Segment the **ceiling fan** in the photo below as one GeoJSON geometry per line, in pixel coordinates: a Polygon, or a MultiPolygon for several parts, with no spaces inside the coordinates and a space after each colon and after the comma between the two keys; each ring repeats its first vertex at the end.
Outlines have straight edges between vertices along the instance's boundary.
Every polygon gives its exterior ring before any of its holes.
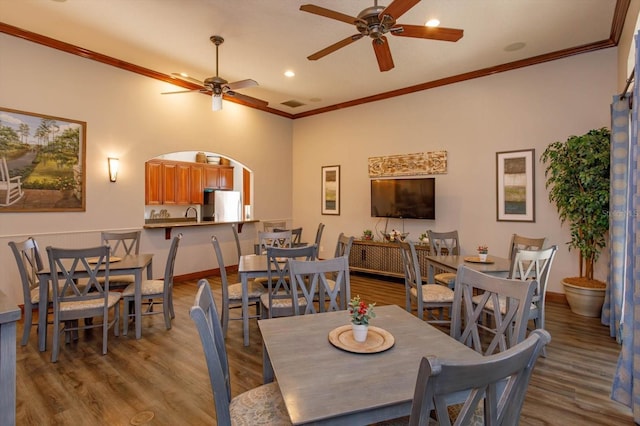
{"type": "Polygon", "coordinates": [[[388,33],[397,36],[420,38],[456,42],[463,36],[463,30],[447,28],[397,24],[396,20],[419,2],[421,0],[393,0],[389,6],[378,6],[378,1],[374,0],[374,6],[364,9],[355,17],[310,4],[300,6],[300,10],[355,25],[359,33],[348,37],[309,56],[308,60],[317,60],[366,36],[372,37],[372,43],[380,71],[387,71],[393,69],[394,65],[386,34],[388,33]]]}
{"type": "Polygon", "coordinates": [[[174,77],[201,86],[199,89],[168,92],[164,92],[161,94],[173,94],[195,92],[206,93],[212,95],[212,110],[217,111],[222,110],[222,98],[233,98],[245,103],[261,107],[266,107],[269,102],[239,93],[235,90],[259,85],[254,79],[247,79],[229,83],[230,82],[218,76],[218,48],[224,41],[223,37],[216,35],[210,37],[211,42],[215,44],[216,48],[216,75],[205,79],[204,82],[181,73],[170,73],[174,77]]]}

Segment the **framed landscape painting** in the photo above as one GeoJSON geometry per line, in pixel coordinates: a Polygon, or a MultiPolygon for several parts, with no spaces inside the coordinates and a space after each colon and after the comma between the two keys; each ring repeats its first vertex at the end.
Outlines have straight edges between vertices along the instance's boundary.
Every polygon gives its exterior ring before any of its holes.
{"type": "Polygon", "coordinates": [[[497,221],[512,221],[535,222],[534,175],[534,167],[535,149],[516,151],[500,152],[496,153],[497,168],[497,221]]]}
{"type": "Polygon", "coordinates": [[[339,164],[334,166],[322,166],[322,203],[321,214],[326,215],[340,215],[340,168],[339,164]]]}
{"type": "Polygon", "coordinates": [[[85,151],[86,123],[76,120],[21,111],[0,107],[0,212],[56,212],[85,211],[85,151]]]}

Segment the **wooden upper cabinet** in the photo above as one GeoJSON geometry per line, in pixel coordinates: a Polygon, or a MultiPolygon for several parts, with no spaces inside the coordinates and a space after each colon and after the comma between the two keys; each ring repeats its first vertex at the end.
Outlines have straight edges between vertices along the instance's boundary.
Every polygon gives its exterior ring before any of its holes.
{"type": "Polygon", "coordinates": [[[203,165],[193,164],[189,166],[190,170],[190,186],[189,190],[190,196],[190,204],[202,204],[204,201],[203,192],[204,194],[204,169],[203,165]]]}
{"type": "Polygon", "coordinates": [[[204,188],[221,189],[233,189],[233,167],[166,160],[151,160],[145,163],[145,205],[167,204],[186,205],[204,203],[204,188]]]}
{"type": "Polygon", "coordinates": [[[150,161],[145,163],[145,205],[155,205],[162,204],[163,200],[162,193],[162,184],[161,175],[162,163],[157,161],[150,161]]]}
{"type": "Polygon", "coordinates": [[[176,163],[163,162],[161,176],[162,174],[163,190],[163,204],[178,204],[177,182],[178,178],[178,167],[176,163]]]}

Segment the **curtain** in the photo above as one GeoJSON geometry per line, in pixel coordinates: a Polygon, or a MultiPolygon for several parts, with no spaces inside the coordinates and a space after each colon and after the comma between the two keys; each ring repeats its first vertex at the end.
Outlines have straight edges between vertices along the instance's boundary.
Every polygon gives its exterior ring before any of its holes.
{"type": "MultiPolygon", "coordinates": [[[[612,399],[626,405],[631,408],[635,422],[640,424],[640,241],[640,236],[638,232],[640,227],[640,201],[637,192],[638,160],[638,101],[640,100],[638,84],[634,84],[633,93],[633,106],[631,116],[631,135],[627,151],[629,159],[626,163],[628,167],[628,174],[625,209],[619,214],[626,217],[626,243],[617,243],[626,245],[627,256],[623,260],[627,263],[622,277],[622,283],[616,282],[612,273],[612,287],[622,287],[622,302],[618,300],[620,288],[609,291],[610,303],[608,309],[610,322],[616,311],[616,304],[620,303],[622,307],[619,318],[620,324],[620,334],[617,339],[623,343],[617,365],[612,388],[612,399]]],[[[640,35],[635,35],[635,70],[640,70],[640,53],[638,48],[640,35]]],[[[617,169],[616,159],[612,159],[612,168],[617,169]]]]}

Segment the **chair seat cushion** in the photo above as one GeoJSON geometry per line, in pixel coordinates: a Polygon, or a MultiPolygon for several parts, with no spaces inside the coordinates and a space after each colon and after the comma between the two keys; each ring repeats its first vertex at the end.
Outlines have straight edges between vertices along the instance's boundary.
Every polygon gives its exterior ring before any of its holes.
{"type": "MultiPolygon", "coordinates": [[[[141,293],[143,296],[161,294],[164,292],[164,280],[146,280],[141,282],[141,293]]],[[[126,287],[122,293],[123,297],[134,297],[135,293],[135,283],[131,283],[126,287]]]]}
{"type": "MultiPolygon", "coordinates": [[[[242,283],[236,283],[228,286],[228,294],[229,300],[242,300],[242,283]]],[[[264,292],[264,288],[259,284],[251,282],[248,285],[248,298],[257,298],[261,296],[264,292]]]]}
{"type": "MultiPolygon", "coordinates": [[[[282,298],[272,298],[272,308],[290,308],[294,305],[291,297],[284,297],[282,298]]],[[[267,307],[269,306],[269,293],[265,293],[260,296],[263,305],[267,307]]],[[[307,302],[306,303],[306,298],[302,297],[298,297],[298,306],[306,306],[307,302]]]]}
{"type": "Polygon", "coordinates": [[[452,286],[455,281],[456,277],[456,273],[453,273],[447,272],[445,273],[441,273],[437,274],[434,276],[434,280],[439,283],[446,284],[444,285],[452,286]]]}
{"type": "MultiPolygon", "coordinates": [[[[452,303],[454,298],[454,291],[447,287],[443,285],[435,284],[423,284],[422,287],[422,298],[423,302],[435,302],[439,303],[450,302],[452,303]]],[[[417,298],[417,291],[415,288],[411,288],[411,293],[414,298],[417,298]]]]}
{"type": "MultiPolygon", "coordinates": [[[[94,299],[86,300],[82,301],[64,302],[60,303],[60,311],[64,312],[76,310],[81,310],[97,308],[104,306],[104,298],[96,298],[94,299]]],[[[117,292],[108,292],[108,305],[109,307],[113,306],[121,300],[121,294],[117,292]]]]}
{"type": "MultiPolygon", "coordinates": [[[[258,285],[262,285],[264,288],[268,287],[268,278],[266,277],[256,277],[253,282],[258,285]]],[[[277,282],[278,278],[274,276],[272,280],[274,286],[277,282]]],[[[286,276],[284,278],[286,282],[288,282],[290,277],[286,276]]]]}
{"type": "Polygon", "coordinates": [[[276,381],[247,391],[237,396],[231,400],[229,407],[231,422],[234,426],[258,426],[262,425],[277,426],[292,425],[279,388],[276,381]]]}
{"type": "MultiPolygon", "coordinates": [[[[502,315],[506,314],[506,298],[503,296],[499,296],[499,301],[500,311],[502,315]]],[[[494,306],[492,301],[490,298],[486,303],[484,307],[486,309],[492,311],[494,310],[494,306]]],[[[472,302],[476,305],[481,301],[483,295],[477,295],[472,298],[472,302]]],[[[538,308],[535,303],[531,303],[530,310],[534,311],[538,308]]]]}

